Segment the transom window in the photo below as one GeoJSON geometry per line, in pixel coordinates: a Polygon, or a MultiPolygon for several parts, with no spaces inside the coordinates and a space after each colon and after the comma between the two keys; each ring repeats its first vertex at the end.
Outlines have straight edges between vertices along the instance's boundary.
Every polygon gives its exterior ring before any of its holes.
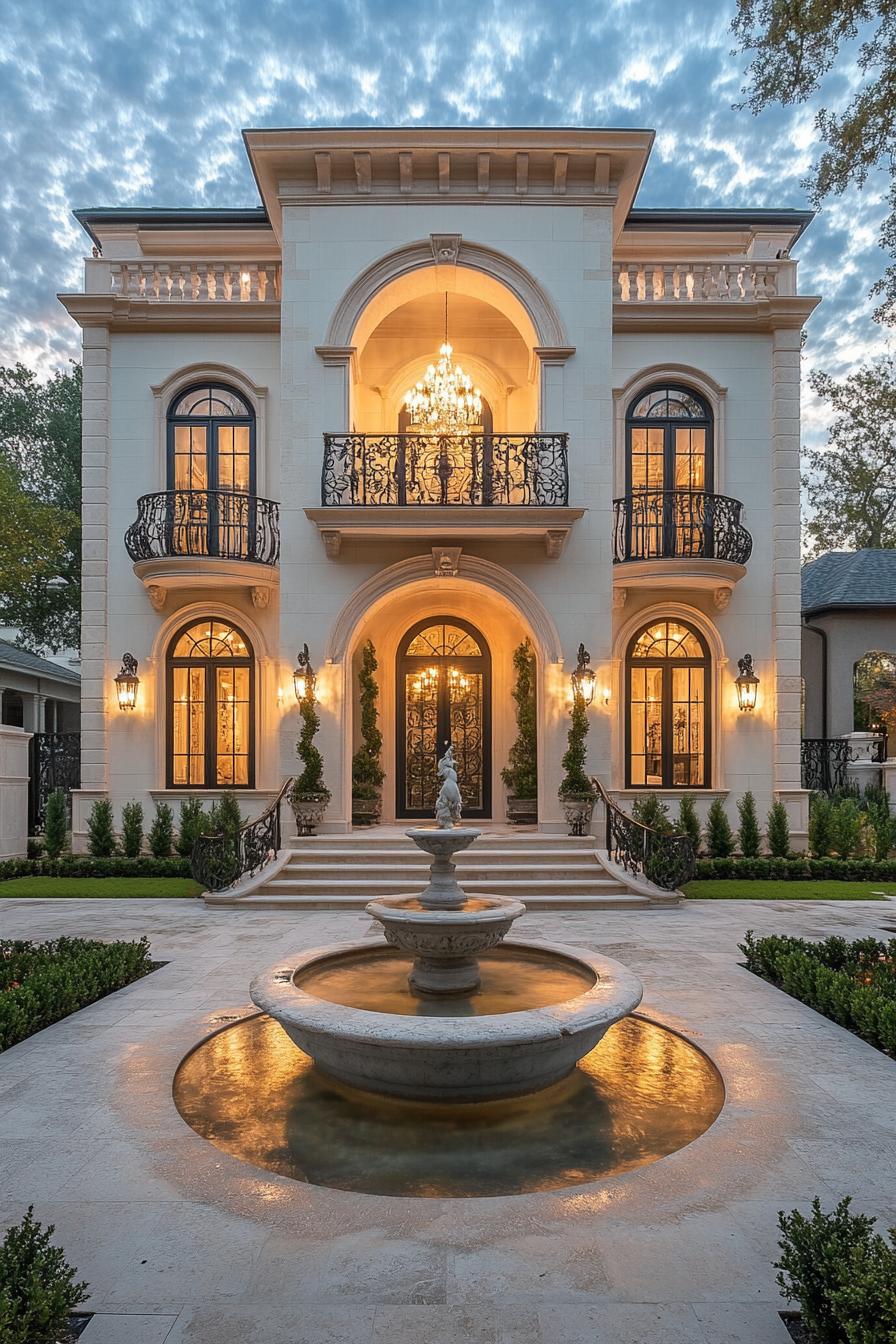
{"type": "Polygon", "coordinates": [[[183,628],[170,643],[167,664],[168,787],[254,787],[254,657],[250,642],[236,626],[216,619],[208,619],[183,628]]]}
{"type": "Polygon", "coordinates": [[[703,637],[687,623],[662,619],[644,627],[630,642],[626,660],[627,716],[626,728],[627,788],[707,788],[710,782],[710,741],[709,718],[710,657],[703,637]]]}
{"type": "Polygon", "coordinates": [[[445,624],[429,625],[413,637],[405,650],[406,656],[481,656],[481,650],[476,640],[470,632],[457,626],[445,624]]]}

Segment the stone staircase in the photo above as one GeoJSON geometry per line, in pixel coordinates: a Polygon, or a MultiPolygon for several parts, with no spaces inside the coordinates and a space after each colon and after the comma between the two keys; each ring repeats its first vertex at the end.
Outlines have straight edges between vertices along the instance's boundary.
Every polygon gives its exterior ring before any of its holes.
{"type": "MultiPolygon", "coordinates": [[[[403,828],[382,826],[341,836],[323,835],[291,839],[279,865],[259,875],[256,886],[243,894],[207,893],[209,903],[272,908],[309,909],[361,909],[373,898],[389,895],[414,895],[425,885],[429,859],[405,836],[403,828]]],[[[657,894],[667,899],[657,901],[629,887],[623,878],[608,871],[597,850],[595,838],[486,829],[472,847],[457,856],[458,879],[468,894],[496,894],[523,900],[528,909],[636,908],[669,903],[670,893],[657,894]]]]}

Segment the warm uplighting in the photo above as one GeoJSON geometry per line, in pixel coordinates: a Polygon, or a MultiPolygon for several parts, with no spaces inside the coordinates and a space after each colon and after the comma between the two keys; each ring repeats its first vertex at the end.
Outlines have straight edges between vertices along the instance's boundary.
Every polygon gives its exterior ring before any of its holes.
{"type": "Polygon", "coordinates": [[[746,654],[738,660],[739,675],[735,679],[739,707],[741,711],[751,712],[756,706],[759,679],[755,674],[753,667],[753,659],[751,654],[746,654]]]}
{"type": "Polygon", "coordinates": [[[409,416],[412,431],[416,433],[466,433],[481,423],[482,403],[480,391],[461,367],[452,361],[453,349],[448,340],[447,292],[445,298],[445,338],[440,348],[438,363],[429,365],[424,376],[405,396],[405,407],[409,416]]]}
{"type": "Polygon", "coordinates": [[[137,695],[140,680],[137,674],[137,659],[128,652],[123,655],[121,669],[115,678],[119,707],[119,709],[133,711],[136,705],[137,695]]]}
{"type": "Polygon", "coordinates": [[[595,672],[589,667],[591,655],[585,648],[584,644],[580,643],[577,656],[578,660],[576,669],[571,676],[572,687],[574,696],[581,696],[586,706],[591,704],[594,696],[596,681],[595,672]]]}
{"type": "Polygon", "coordinates": [[[305,643],[297,658],[297,665],[293,673],[294,689],[296,698],[300,703],[309,698],[313,697],[316,684],[316,675],[310,662],[309,652],[307,643],[305,643]]]}

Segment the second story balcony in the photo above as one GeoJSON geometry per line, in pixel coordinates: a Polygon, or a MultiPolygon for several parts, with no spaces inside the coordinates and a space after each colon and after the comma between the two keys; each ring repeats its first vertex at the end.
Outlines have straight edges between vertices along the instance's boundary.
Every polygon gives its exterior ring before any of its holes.
{"type": "Polygon", "coordinates": [[[743,505],[735,499],[698,490],[682,489],[674,490],[640,490],[614,500],[614,586],[617,590],[633,587],[655,587],[662,588],[695,587],[713,589],[717,607],[727,606],[734,584],[744,576],[753,545],[752,536],[741,521],[743,505]]]}
{"type": "Polygon", "coordinates": [[[278,581],[279,545],[279,505],[274,501],[238,491],[183,489],[146,494],[138,500],[137,517],[125,534],[125,547],[154,607],[161,610],[171,589],[214,587],[250,588],[254,605],[265,608],[278,581]]]}
{"type": "Polygon", "coordinates": [[[569,508],[568,437],[565,433],[373,434],[325,434],[321,508],[305,510],[321,531],[329,555],[339,555],[342,537],[426,536],[437,533],[459,537],[542,537],[548,556],[559,556],[571,526],[584,510],[569,508]]]}

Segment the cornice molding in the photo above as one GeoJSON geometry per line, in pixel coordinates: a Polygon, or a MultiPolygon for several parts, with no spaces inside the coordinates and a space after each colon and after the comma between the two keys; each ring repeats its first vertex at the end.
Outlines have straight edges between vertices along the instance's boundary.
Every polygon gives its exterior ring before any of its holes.
{"type": "Polygon", "coordinates": [[[275,300],[246,304],[192,301],[177,303],[166,303],[121,297],[111,294],[58,294],[57,298],[72,318],[82,328],[105,328],[111,331],[134,331],[144,327],[153,331],[193,331],[222,329],[231,332],[275,332],[280,330],[280,301],[275,300]]]}
{"type": "Polygon", "coordinates": [[[714,332],[800,330],[821,301],[820,296],[796,296],[751,302],[663,303],[628,303],[617,300],[613,302],[613,332],[655,332],[685,331],[714,332]]]}

